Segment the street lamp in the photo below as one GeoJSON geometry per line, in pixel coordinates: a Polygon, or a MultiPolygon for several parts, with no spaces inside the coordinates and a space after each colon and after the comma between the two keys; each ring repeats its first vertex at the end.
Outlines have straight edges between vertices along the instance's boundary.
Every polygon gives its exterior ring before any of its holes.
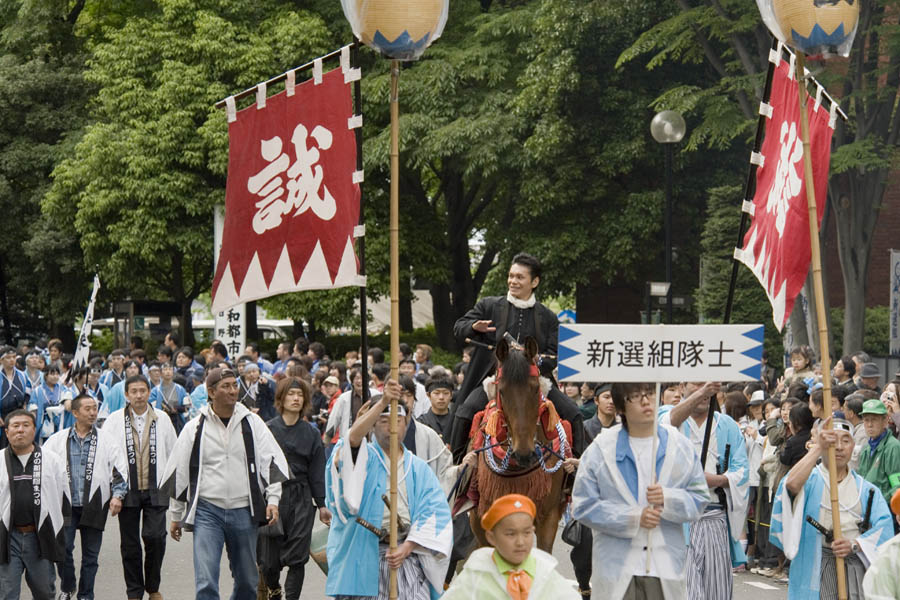
{"type": "MultiPolygon", "coordinates": [[[[659,143],[664,145],[665,151],[666,204],[665,209],[665,258],[666,280],[670,285],[672,278],[672,177],[673,145],[681,141],[686,133],[686,125],[681,113],[667,109],[656,114],[652,120],[650,128],[653,138],[659,143]]],[[[667,323],[673,323],[671,284],[666,294],[667,323]]]]}

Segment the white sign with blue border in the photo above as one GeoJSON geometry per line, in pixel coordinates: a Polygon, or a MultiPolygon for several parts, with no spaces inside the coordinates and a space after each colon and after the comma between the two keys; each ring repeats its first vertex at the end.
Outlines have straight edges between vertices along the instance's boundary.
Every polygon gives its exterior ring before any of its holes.
{"type": "Polygon", "coordinates": [[[763,325],[687,325],[561,324],[559,328],[558,363],[559,381],[600,382],[705,381],[751,381],[760,379],[764,332],[763,325]]]}

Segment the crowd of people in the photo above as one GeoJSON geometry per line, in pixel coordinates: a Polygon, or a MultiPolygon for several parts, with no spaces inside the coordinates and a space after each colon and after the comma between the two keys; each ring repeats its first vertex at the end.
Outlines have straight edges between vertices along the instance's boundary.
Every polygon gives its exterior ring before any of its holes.
{"type": "Polygon", "coordinates": [[[482,299],[453,329],[465,351],[453,370],[433,363],[429,345],[402,346],[398,377],[392,379],[381,348],[333,359],[323,344],[302,338],[280,344],[271,358],[251,342],[240,356],[230,356],[218,340],[196,353],[170,332],[150,360],[141,345],[92,356],[86,368],[75,368],[58,339],[37,347],[0,348],[0,600],[19,599],[23,576],[34,599],[94,599],[99,550],[108,516],[117,517],[127,599],[158,599],[167,538],[179,542],[191,531],[196,599],[219,598],[219,566],[227,552],[236,600],[300,598],[317,520],[327,529],[327,596],[338,598],[388,598],[389,570],[397,568],[400,599],[525,598],[730,599],[734,572],[745,568],[788,584],[789,598],[837,598],[837,560],[842,558],[851,598],[897,598],[899,587],[896,514],[900,513],[900,377],[879,387],[883,374],[864,352],[840,358],[832,373],[822,374],[809,347],[792,349],[790,366],[780,378],[764,359],[758,381],[737,383],[663,382],[657,399],[653,383],[555,383],[558,325],[554,314],[534,299],[542,271],[536,258],[518,254],[510,267],[507,296],[482,299]],[[543,394],[570,427],[572,456],[563,460],[570,505],[561,524],[577,581],[563,579],[553,556],[534,547],[536,498],[511,493],[495,500],[479,521],[492,548],[475,549],[468,514],[456,514],[466,473],[483,459],[470,443],[473,419],[491,401],[496,372],[491,348],[502,338],[514,345],[535,338],[540,351],[533,369],[544,381],[543,394]],[[398,546],[389,546],[390,403],[399,403],[398,546]],[[826,456],[834,450],[841,513],[833,516],[826,456]],[[829,378],[835,402],[831,415],[824,412],[823,376],[829,378]],[[74,563],[76,537],[80,540],[80,566],[74,563]]]}

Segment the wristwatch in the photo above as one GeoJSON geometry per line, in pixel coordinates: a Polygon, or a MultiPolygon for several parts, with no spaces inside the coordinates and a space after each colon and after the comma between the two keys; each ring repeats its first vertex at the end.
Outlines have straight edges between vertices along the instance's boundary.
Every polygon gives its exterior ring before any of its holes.
{"type": "Polygon", "coordinates": [[[851,544],[851,551],[854,553],[859,553],[861,549],[858,543],[854,540],[851,544]]]}

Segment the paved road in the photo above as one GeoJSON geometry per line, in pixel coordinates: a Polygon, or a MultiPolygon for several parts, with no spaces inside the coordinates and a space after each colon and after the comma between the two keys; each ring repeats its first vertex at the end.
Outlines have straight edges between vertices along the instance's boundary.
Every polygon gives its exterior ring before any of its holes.
{"type": "MultiPolygon", "coordinates": [[[[166,600],[189,600],[194,597],[193,590],[192,535],[186,533],[183,540],[177,543],[168,538],[162,580],[161,592],[166,600]]],[[[119,600],[126,599],[119,548],[118,522],[114,517],[108,521],[100,556],[100,564],[95,587],[96,600],[119,600]]],[[[733,597],[738,600],[784,600],[787,596],[787,587],[763,577],[747,573],[740,573],[736,576],[733,597]]],[[[307,565],[306,579],[301,597],[311,599],[325,598],[325,575],[312,562],[307,565]]],[[[570,547],[558,539],[553,553],[560,562],[559,570],[566,577],[575,579],[568,554],[570,547]]],[[[221,568],[221,597],[229,598],[232,586],[227,560],[223,557],[221,568]]],[[[22,595],[22,600],[33,600],[26,587],[22,595]]],[[[78,543],[76,539],[76,566],[78,563],[78,543]]]]}

